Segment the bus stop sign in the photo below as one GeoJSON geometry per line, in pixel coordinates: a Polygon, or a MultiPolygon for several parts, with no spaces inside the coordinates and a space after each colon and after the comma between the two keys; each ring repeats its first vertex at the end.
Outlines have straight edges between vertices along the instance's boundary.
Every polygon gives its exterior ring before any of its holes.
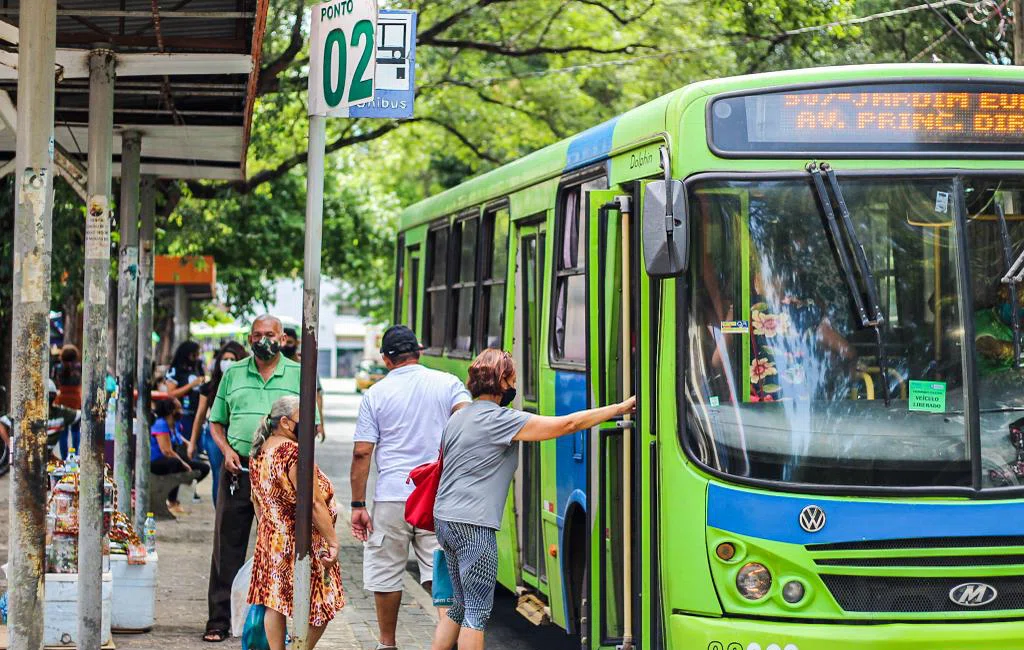
{"type": "Polygon", "coordinates": [[[378,17],[377,50],[374,99],[370,102],[348,108],[349,117],[400,119],[413,117],[417,12],[404,10],[381,10],[378,17]]]}
{"type": "Polygon", "coordinates": [[[347,116],[347,107],[372,101],[374,97],[374,78],[377,58],[377,25],[378,13],[376,0],[330,0],[314,5],[311,18],[309,93],[309,115],[347,116]]]}

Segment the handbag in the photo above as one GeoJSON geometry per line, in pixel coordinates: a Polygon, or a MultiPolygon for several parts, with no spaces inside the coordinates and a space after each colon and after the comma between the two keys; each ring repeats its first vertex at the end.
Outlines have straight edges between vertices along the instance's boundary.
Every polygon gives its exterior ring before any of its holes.
{"type": "Polygon", "coordinates": [[[433,512],[443,466],[443,456],[440,448],[437,460],[420,465],[412,470],[406,482],[412,481],[415,486],[405,504],[405,520],[415,528],[434,532],[434,519],[433,512]]]}
{"type": "Polygon", "coordinates": [[[442,549],[435,549],[433,555],[432,588],[432,599],[434,607],[451,607],[454,603],[454,594],[445,554],[442,549]]]}
{"type": "Polygon", "coordinates": [[[261,604],[254,604],[249,607],[241,640],[242,650],[270,650],[269,642],[266,635],[265,628],[265,615],[266,607],[261,604]]]}

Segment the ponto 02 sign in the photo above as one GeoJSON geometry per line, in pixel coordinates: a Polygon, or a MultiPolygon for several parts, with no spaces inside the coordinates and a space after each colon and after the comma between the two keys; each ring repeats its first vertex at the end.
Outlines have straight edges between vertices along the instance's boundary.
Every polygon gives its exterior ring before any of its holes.
{"type": "Polygon", "coordinates": [[[374,93],[374,78],[377,49],[377,0],[331,0],[315,5],[312,10],[311,25],[309,91],[309,114],[330,116],[348,107],[372,101],[374,93]]]}

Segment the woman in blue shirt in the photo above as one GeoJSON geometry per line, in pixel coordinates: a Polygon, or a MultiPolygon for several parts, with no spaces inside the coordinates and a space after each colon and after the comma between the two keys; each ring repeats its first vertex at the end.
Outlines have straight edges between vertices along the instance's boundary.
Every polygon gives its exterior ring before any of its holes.
{"type": "MultiPolygon", "coordinates": [[[[176,428],[176,424],[181,417],[182,407],[177,399],[172,398],[155,402],[153,409],[154,419],[151,429],[151,460],[150,469],[153,474],[162,475],[199,470],[200,474],[198,480],[202,480],[210,471],[210,467],[207,463],[197,460],[188,460],[184,458],[186,442],[176,428]]],[[[177,499],[178,488],[176,487],[168,494],[168,508],[175,514],[183,514],[184,511],[177,499]]]]}

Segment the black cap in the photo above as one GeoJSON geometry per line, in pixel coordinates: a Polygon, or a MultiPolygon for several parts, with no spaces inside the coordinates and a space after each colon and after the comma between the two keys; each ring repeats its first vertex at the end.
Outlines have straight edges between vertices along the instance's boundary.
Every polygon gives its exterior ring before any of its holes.
{"type": "Polygon", "coordinates": [[[415,335],[411,329],[403,325],[394,325],[386,330],[382,338],[380,353],[390,357],[409,352],[419,351],[421,347],[415,335]]]}
{"type": "Polygon", "coordinates": [[[288,326],[283,328],[283,334],[288,337],[294,338],[298,339],[297,329],[294,327],[288,326]]]}

